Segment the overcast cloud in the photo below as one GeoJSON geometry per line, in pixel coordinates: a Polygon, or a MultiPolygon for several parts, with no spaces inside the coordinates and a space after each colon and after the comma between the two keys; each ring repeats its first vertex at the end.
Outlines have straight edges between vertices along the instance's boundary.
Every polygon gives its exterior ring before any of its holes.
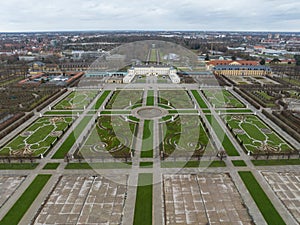
{"type": "Polygon", "coordinates": [[[131,0],[127,1],[121,0],[10,0],[1,2],[0,13],[0,32],[21,31],[45,31],[80,30],[237,30],[270,31],[300,31],[300,0],[209,0],[205,1],[201,0],[150,0],[146,1],[142,0],[131,0]]]}

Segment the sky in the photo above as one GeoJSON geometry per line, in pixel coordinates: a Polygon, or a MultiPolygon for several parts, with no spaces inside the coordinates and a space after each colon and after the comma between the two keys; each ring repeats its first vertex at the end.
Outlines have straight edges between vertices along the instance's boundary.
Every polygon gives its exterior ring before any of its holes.
{"type": "Polygon", "coordinates": [[[249,31],[287,31],[300,32],[300,0],[184,0],[131,0],[127,1],[121,0],[6,0],[2,0],[0,7],[0,32],[49,31],[90,30],[193,30],[206,31],[210,30],[249,31]]]}

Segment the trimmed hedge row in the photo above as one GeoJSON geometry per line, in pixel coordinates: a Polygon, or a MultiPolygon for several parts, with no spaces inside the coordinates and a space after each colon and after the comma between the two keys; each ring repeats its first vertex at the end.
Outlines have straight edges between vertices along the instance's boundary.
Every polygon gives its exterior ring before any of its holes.
{"type": "Polygon", "coordinates": [[[248,96],[248,93],[245,93],[245,92],[238,89],[234,87],[234,88],[233,90],[243,97],[245,99],[257,109],[260,109],[260,105],[254,100],[248,96]]]}
{"type": "Polygon", "coordinates": [[[273,112],[273,114],[268,113],[266,110],[262,110],[262,113],[276,124],[282,129],[290,135],[297,140],[300,140],[300,134],[298,133],[290,127],[287,125],[286,125],[285,121],[283,121],[277,118],[276,116],[277,116],[275,112],[273,112]]]}
{"type": "Polygon", "coordinates": [[[13,125],[2,132],[0,134],[0,139],[4,137],[15,129],[21,125],[33,116],[35,114],[32,112],[28,114],[24,117],[15,122],[13,125]]]}
{"type": "Polygon", "coordinates": [[[6,128],[16,121],[20,119],[21,117],[25,116],[25,113],[24,112],[20,112],[18,113],[9,119],[4,122],[0,124],[0,131],[4,130],[6,128]]]}
{"type": "Polygon", "coordinates": [[[36,108],[37,112],[39,112],[52,102],[58,98],[60,96],[66,92],[67,92],[67,89],[63,89],[59,91],[58,91],[51,96],[45,101],[36,108]]]}

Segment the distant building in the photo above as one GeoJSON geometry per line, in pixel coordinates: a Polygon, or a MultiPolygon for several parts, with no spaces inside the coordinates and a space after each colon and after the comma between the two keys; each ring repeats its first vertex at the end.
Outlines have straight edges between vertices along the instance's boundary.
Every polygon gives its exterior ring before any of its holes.
{"type": "Polygon", "coordinates": [[[160,65],[142,65],[144,66],[139,66],[130,68],[128,71],[128,72],[127,76],[124,77],[123,82],[126,83],[131,83],[134,78],[136,75],[151,76],[157,76],[161,75],[161,76],[165,75],[169,76],[172,82],[175,83],[180,83],[180,78],[177,74],[177,70],[172,67],[160,65]]]}
{"type": "Polygon", "coordinates": [[[258,61],[248,61],[242,60],[238,61],[224,60],[214,60],[216,61],[212,61],[207,64],[208,69],[211,69],[215,75],[236,76],[258,76],[271,75],[272,73],[271,68],[267,66],[260,65],[258,61]]]}

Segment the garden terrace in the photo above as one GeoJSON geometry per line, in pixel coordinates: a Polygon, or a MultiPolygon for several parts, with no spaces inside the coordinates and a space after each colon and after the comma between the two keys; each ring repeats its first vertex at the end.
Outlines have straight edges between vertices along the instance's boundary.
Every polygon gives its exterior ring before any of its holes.
{"type": "Polygon", "coordinates": [[[244,148],[246,152],[250,152],[254,154],[258,153],[259,154],[279,154],[283,153],[294,152],[294,149],[285,141],[268,126],[260,120],[257,116],[253,115],[244,115],[223,115],[222,118],[228,128],[233,134],[239,142],[244,148]]]}
{"type": "Polygon", "coordinates": [[[18,135],[11,141],[0,150],[0,155],[3,156],[20,157],[31,156],[36,157],[42,154],[46,154],[54,145],[57,141],[66,131],[72,123],[74,119],[70,117],[43,117],[36,120],[33,124],[23,131],[18,135]]]}
{"type": "Polygon", "coordinates": [[[137,131],[137,123],[129,121],[125,121],[124,117],[116,116],[102,116],[98,119],[94,128],[93,128],[86,141],[78,153],[86,159],[91,158],[102,158],[109,157],[122,158],[126,158],[130,157],[130,153],[133,148],[134,140],[134,136],[137,131]]]}
{"type": "Polygon", "coordinates": [[[79,90],[71,93],[65,98],[57,104],[54,108],[56,110],[72,110],[81,109],[81,110],[88,106],[96,96],[98,93],[98,91],[94,90],[89,90],[87,91],[83,90],[79,90]]]}
{"type": "Polygon", "coordinates": [[[164,156],[176,156],[180,157],[189,156],[202,156],[208,152],[213,152],[213,148],[210,143],[209,138],[203,124],[198,116],[179,116],[172,120],[172,119],[165,123],[164,122],[160,123],[160,136],[165,138],[164,139],[160,147],[162,152],[163,150],[164,156]]]}
{"type": "Polygon", "coordinates": [[[159,103],[162,104],[172,106],[173,108],[180,109],[184,108],[185,109],[190,108],[194,108],[194,104],[192,102],[191,98],[186,90],[161,90],[158,92],[159,98],[159,103]]]}
{"type": "Polygon", "coordinates": [[[203,95],[204,95],[211,104],[213,106],[216,108],[244,108],[245,106],[228,91],[226,90],[219,89],[219,90],[214,89],[212,90],[208,89],[206,90],[202,90],[203,95]]]}
{"type": "Polygon", "coordinates": [[[134,106],[136,104],[142,103],[143,99],[143,91],[141,90],[128,90],[124,89],[126,90],[119,90],[115,91],[110,99],[106,105],[106,109],[123,109],[134,106]]]}

